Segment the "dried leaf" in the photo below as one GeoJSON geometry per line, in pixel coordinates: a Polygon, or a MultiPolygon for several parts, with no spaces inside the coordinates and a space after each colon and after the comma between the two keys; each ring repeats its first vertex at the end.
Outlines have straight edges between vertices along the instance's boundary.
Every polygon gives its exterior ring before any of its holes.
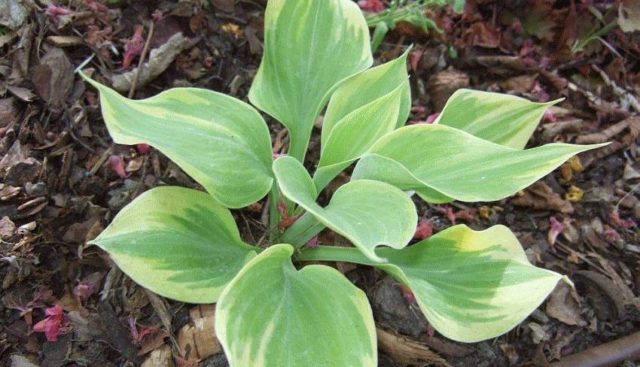
{"type": "Polygon", "coordinates": [[[26,20],[28,16],[28,12],[26,8],[23,4],[23,0],[3,0],[0,4],[0,25],[9,28],[10,30],[14,30],[20,27],[26,20]]]}
{"type": "Polygon", "coordinates": [[[572,288],[564,282],[559,282],[555,289],[551,294],[546,306],[546,313],[550,316],[568,325],[585,327],[588,323],[581,317],[580,306],[580,302],[577,294],[573,288],[572,288]]]}
{"type": "Polygon", "coordinates": [[[64,51],[58,48],[53,48],[47,52],[38,65],[33,68],[31,75],[31,80],[35,87],[36,91],[41,98],[49,104],[55,107],[60,106],[66,99],[72,90],[74,78],[74,68],[64,51]]]}
{"type": "Polygon", "coordinates": [[[622,0],[619,6],[618,23],[621,29],[625,32],[629,32],[640,31],[640,3],[636,0],[622,0]]]}
{"type": "Polygon", "coordinates": [[[392,333],[380,328],[376,328],[378,339],[380,349],[391,357],[395,361],[401,363],[422,366],[430,365],[444,367],[451,367],[444,359],[424,345],[414,340],[398,335],[392,333]]]}

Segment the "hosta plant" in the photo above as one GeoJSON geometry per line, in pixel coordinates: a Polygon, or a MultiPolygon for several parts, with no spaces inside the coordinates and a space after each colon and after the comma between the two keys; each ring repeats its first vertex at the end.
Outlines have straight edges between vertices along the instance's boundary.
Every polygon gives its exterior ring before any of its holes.
{"type": "Polygon", "coordinates": [[[421,200],[431,203],[494,201],[508,197],[536,181],[576,154],[596,147],[557,143],[529,149],[523,149],[548,105],[511,96],[463,89],[452,96],[436,123],[405,126],[411,103],[405,53],[399,58],[373,68],[367,24],[356,4],[349,0],[269,0],[266,11],[264,57],[249,92],[249,102],[287,127],[289,139],[288,154],[274,159],[267,125],[256,108],[230,96],[198,88],[175,88],[145,100],[131,100],[94,81],[87,79],[100,93],[102,114],[114,142],[122,144],[150,144],[171,159],[204,188],[158,187],[143,193],[118,213],[109,226],[92,243],[107,251],[118,266],[139,284],[163,296],[190,303],[217,303],[216,333],[233,367],[286,366],[376,366],[377,358],[374,318],[365,295],[333,267],[316,263],[340,261],[377,267],[411,289],[425,318],[444,336],[458,341],[475,342],[503,334],[519,323],[543,301],[563,276],[531,265],[518,241],[508,228],[498,225],[479,232],[460,224],[410,246],[418,219],[415,203],[421,200]],[[269,207],[271,247],[257,247],[242,240],[230,209],[239,209],[267,197],[269,207]],[[315,172],[311,176],[303,164],[314,124],[323,113],[319,161],[307,164],[315,172]],[[305,246],[308,241],[326,228],[348,239],[353,247],[305,246]],[[324,206],[317,203],[320,193],[337,175],[353,166],[351,181],[338,188],[324,206]],[[277,207],[285,208],[287,219],[298,218],[289,228],[281,231],[282,214],[277,207]]]}

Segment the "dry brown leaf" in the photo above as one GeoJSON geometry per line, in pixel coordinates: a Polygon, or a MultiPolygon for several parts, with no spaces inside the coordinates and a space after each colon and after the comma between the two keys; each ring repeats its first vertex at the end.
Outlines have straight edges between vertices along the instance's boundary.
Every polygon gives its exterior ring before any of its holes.
{"type": "Polygon", "coordinates": [[[395,361],[401,363],[421,366],[430,365],[445,367],[451,366],[440,356],[421,343],[403,336],[392,333],[380,328],[376,328],[378,339],[380,349],[391,357],[395,361]]]}
{"type": "Polygon", "coordinates": [[[462,72],[452,69],[450,70],[443,71],[434,75],[429,79],[427,87],[432,99],[432,103],[435,111],[442,111],[449,97],[457,90],[461,88],[467,88],[470,84],[470,80],[468,75],[462,72]]]}
{"type": "Polygon", "coordinates": [[[60,106],[66,99],[73,87],[74,75],[74,68],[66,54],[59,48],[51,48],[41,60],[39,64],[32,69],[31,74],[31,80],[35,87],[36,91],[41,98],[49,104],[56,107],[60,106]]]}
{"type": "Polygon", "coordinates": [[[163,346],[153,351],[141,365],[143,367],[174,367],[173,358],[171,348],[167,345],[163,345],[163,346]]]}
{"type": "Polygon", "coordinates": [[[113,88],[121,92],[125,92],[130,90],[133,81],[138,73],[137,86],[138,88],[142,87],[150,82],[166,70],[180,53],[194,44],[194,40],[188,38],[181,33],[176,33],[168,39],[166,43],[150,51],[148,61],[143,64],[139,73],[137,67],[125,73],[114,75],[111,78],[113,88]]]}
{"type": "Polygon", "coordinates": [[[546,306],[546,313],[550,316],[568,325],[577,326],[586,326],[586,321],[581,317],[579,297],[573,288],[572,288],[564,282],[560,282],[551,294],[546,306]]]}
{"type": "Polygon", "coordinates": [[[560,195],[552,190],[546,183],[539,181],[523,191],[521,195],[515,197],[510,201],[513,205],[527,207],[539,210],[553,210],[568,214],[573,213],[574,209],[570,202],[563,200],[560,195]]]}
{"type": "Polygon", "coordinates": [[[203,359],[221,352],[221,347],[216,337],[215,328],[215,308],[212,306],[198,306],[190,311],[192,320],[180,329],[177,336],[177,341],[182,357],[188,361],[203,359]]]}

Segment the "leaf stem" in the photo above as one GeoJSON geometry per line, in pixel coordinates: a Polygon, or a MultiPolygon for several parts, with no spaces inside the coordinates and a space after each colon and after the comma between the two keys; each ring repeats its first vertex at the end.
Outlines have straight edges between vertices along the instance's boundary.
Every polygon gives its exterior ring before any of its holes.
{"type": "Polygon", "coordinates": [[[303,249],[296,255],[296,259],[300,261],[333,261],[348,262],[358,264],[375,266],[380,264],[370,260],[356,248],[331,246],[318,246],[314,248],[307,248],[303,249]]]}
{"type": "Polygon", "coordinates": [[[286,230],[283,235],[279,238],[280,242],[290,244],[297,248],[299,248],[303,246],[310,240],[325,228],[325,226],[317,220],[314,216],[307,212],[300,217],[293,225],[286,230]]]}
{"type": "Polygon", "coordinates": [[[269,239],[272,244],[275,242],[279,235],[277,226],[280,221],[280,215],[278,210],[279,192],[277,184],[274,182],[269,195],[269,221],[268,225],[269,231],[269,239]]]}

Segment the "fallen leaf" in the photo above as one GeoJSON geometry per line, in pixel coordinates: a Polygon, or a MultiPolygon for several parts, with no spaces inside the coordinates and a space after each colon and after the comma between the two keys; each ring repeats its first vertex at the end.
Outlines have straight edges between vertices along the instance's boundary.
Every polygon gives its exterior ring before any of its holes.
{"type": "Polygon", "coordinates": [[[573,288],[572,288],[564,282],[559,282],[558,284],[550,296],[545,309],[547,314],[548,315],[568,325],[582,327],[587,325],[587,322],[581,317],[580,302],[577,294],[573,288]]]}
{"type": "Polygon", "coordinates": [[[28,12],[21,0],[3,0],[0,4],[0,25],[8,28],[12,30],[18,29],[26,20],[28,16],[28,12]]]}
{"type": "Polygon", "coordinates": [[[12,237],[13,237],[16,227],[16,226],[13,222],[8,216],[4,216],[0,221],[0,240],[6,240],[12,237]]]}
{"type": "Polygon", "coordinates": [[[144,47],[145,41],[142,35],[143,35],[144,29],[142,25],[136,25],[134,29],[134,34],[130,39],[125,42],[124,48],[125,52],[123,58],[122,69],[128,69],[135,57],[141,54],[144,47]]]}
{"type": "Polygon", "coordinates": [[[203,359],[218,353],[221,351],[221,347],[216,337],[215,330],[215,308],[208,308],[205,313],[192,313],[192,320],[180,329],[177,335],[177,339],[180,350],[181,356],[188,361],[203,359]]]}
{"type": "Polygon", "coordinates": [[[549,217],[550,226],[547,237],[549,245],[552,247],[555,245],[556,240],[558,236],[564,229],[564,225],[560,222],[553,216],[549,217]]]}
{"type": "Polygon", "coordinates": [[[66,99],[73,87],[74,75],[74,68],[64,51],[58,48],[51,48],[40,61],[40,63],[33,68],[31,74],[31,80],[35,87],[37,93],[47,103],[55,107],[59,107],[66,99]]]}
{"type": "Polygon", "coordinates": [[[571,203],[562,199],[559,194],[555,192],[545,183],[541,181],[538,181],[510,201],[515,205],[520,206],[527,207],[539,210],[553,210],[567,214],[573,213],[574,209],[571,203]]]}
{"type": "Polygon", "coordinates": [[[135,68],[130,71],[120,74],[113,75],[111,78],[113,88],[121,92],[129,91],[132,83],[137,74],[139,74],[137,81],[137,86],[142,87],[149,83],[167,69],[180,53],[184,50],[189,48],[193,45],[194,40],[188,38],[181,33],[176,33],[169,38],[166,43],[150,51],[147,61],[141,66],[141,70],[138,72],[138,68],[135,68]]]}
{"type": "Polygon", "coordinates": [[[636,0],[622,0],[619,5],[618,22],[620,29],[624,32],[629,32],[640,31],[640,3],[636,0]]]}
{"type": "Polygon", "coordinates": [[[414,239],[421,240],[423,240],[429,238],[433,233],[433,228],[430,220],[426,219],[420,219],[419,223],[418,224],[414,235],[414,239]]]}
{"type": "Polygon", "coordinates": [[[451,367],[446,361],[436,353],[429,349],[427,346],[409,338],[386,331],[380,328],[376,328],[379,346],[380,350],[386,353],[395,361],[403,364],[422,365],[426,362],[434,366],[443,367],[451,367]]]}

